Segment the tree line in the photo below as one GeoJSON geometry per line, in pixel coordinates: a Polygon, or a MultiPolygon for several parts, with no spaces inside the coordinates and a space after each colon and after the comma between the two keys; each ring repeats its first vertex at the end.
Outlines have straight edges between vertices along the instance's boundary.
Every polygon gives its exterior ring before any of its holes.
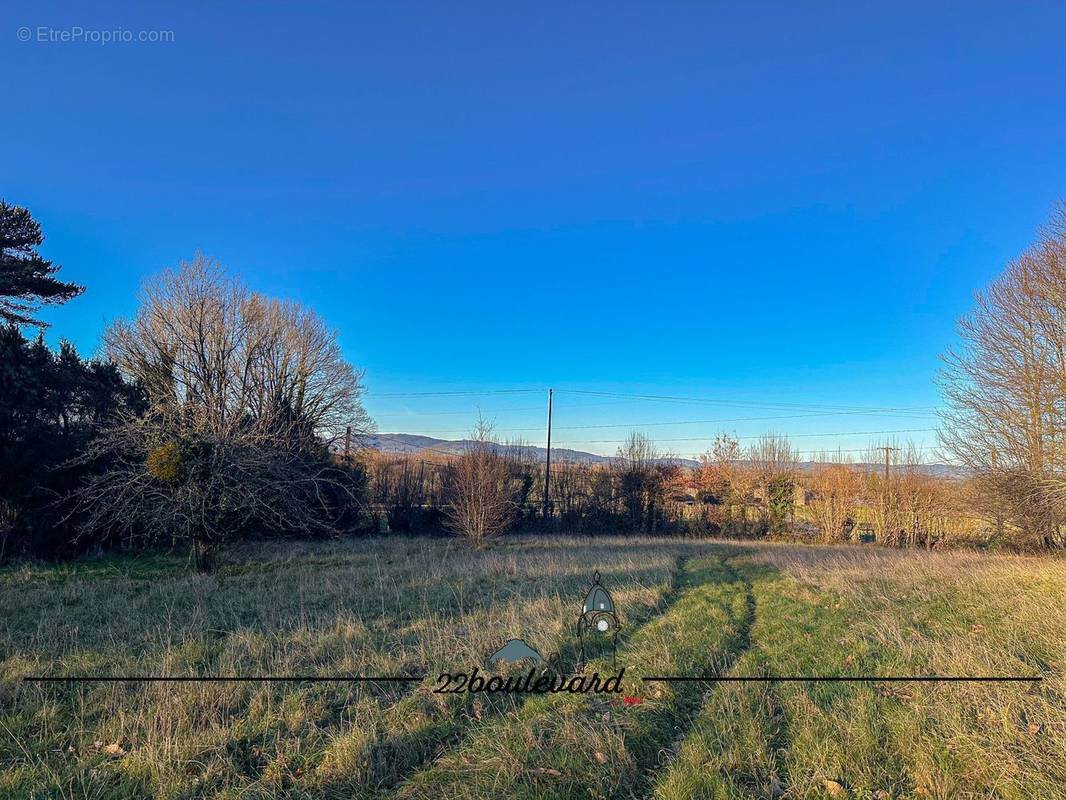
{"type": "Polygon", "coordinates": [[[313,310],[252,291],[202,254],[146,281],[134,317],[114,321],[104,333],[101,359],[85,360],[66,341],[53,353],[40,336],[28,340],[22,328],[45,326],[36,316],[42,304],[70,300],[84,289],[57,280],[58,267],[40,257],[41,229],[26,209],[0,202],[0,310],[6,325],[0,333],[0,433],[2,437],[0,488],[0,555],[64,556],[96,547],[143,548],[191,543],[198,567],[207,570],[226,541],[237,537],[275,535],[331,536],[358,528],[366,503],[366,475],[358,465],[338,462],[334,455],[336,439],[351,425],[359,432],[370,424],[362,403],[362,375],[344,359],[335,334],[313,310]]]}
{"type": "Polygon", "coordinates": [[[941,444],[966,477],[938,477],[921,468],[915,449],[875,446],[859,465],[830,452],[803,468],[786,437],[766,436],[747,447],[723,434],[693,467],[657,452],[652,440],[635,432],[607,463],[557,463],[549,478],[522,446],[501,447],[487,422],[480,421],[464,454],[445,458],[412,457],[338,446],[374,427],[362,404],[363,376],[342,355],[336,334],[312,309],[252,291],[217,263],[200,254],[145,281],[135,315],[107,326],[99,359],[85,359],[65,340],[55,352],[44,343],[39,312],[42,306],[74,300],[85,288],[58,280],[58,266],[40,256],[43,232],[27,209],[0,203],[0,555],[70,556],[94,547],[138,548],[189,545],[199,568],[208,570],[225,542],[241,537],[283,535],[316,537],[382,531],[460,533],[478,545],[506,531],[549,529],[577,533],[626,532],[797,538],[823,542],[871,541],[890,546],[932,546],[962,542],[1028,547],[1063,547],[1066,501],[1066,207],[1060,207],[1032,245],[989,288],[977,294],[974,310],[960,321],[958,344],[946,352],[940,378],[945,404],[941,444]],[[885,471],[870,468],[883,451],[891,460],[885,471]]]}
{"type": "Polygon", "coordinates": [[[845,453],[827,452],[804,464],[786,437],[768,435],[743,448],[737,438],[721,434],[694,466],[658,452],[652,440],[633,432],[613,457],[603,462],[555,461],[551,469],[547,518],[543,517],[545,466],[520,445],[499,445],[483,423],[474,431],[468,451],[457,455],[400,454],[366,450],[353,456],[367,467],[372,512],[381,530],[464,534],[476,544],[507,532],[544,530],[583,534],[630,533],[800,540],[822,543],[870,542],[895,547],[1014,544],[976,515],[972,482],[930,472],[914,446],[892,447],[888,474],[874,461],[886,448],[875,444],[861,462],[850,463],[845,453]]]}

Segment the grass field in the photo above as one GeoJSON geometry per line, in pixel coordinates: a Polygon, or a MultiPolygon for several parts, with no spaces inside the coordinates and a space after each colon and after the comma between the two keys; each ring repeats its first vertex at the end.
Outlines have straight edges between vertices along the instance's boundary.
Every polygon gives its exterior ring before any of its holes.
{"type": "MultiPolygon", "coordinates": [[[[449,540],[388,539],[316,544],[273,543],[233,551],[217,575],[196,575],[180,557],[112,558],[63,566],[18,564],[0,572],[0,797],[439,798],[1066,798],[1066,562],[1060,559],[631,538],[515,538],[478,553],[449,540]],[[624,693],[643,702],[627,706],[599,694],[434,694],[438,672],[479,664],[507,638],[522,637],[542,653],[576,654],[574,622],[596,569],[621,609],[618,663],[625,666],[624,693]],[[422,682],[24,683],[23,675],[428,675],[422,682]],[[648,675],[768,675],[1040,675],[1041,683],[644,682],[648,675]]],[[[587,669],[611,672],[603,652],[587,669]]]]}

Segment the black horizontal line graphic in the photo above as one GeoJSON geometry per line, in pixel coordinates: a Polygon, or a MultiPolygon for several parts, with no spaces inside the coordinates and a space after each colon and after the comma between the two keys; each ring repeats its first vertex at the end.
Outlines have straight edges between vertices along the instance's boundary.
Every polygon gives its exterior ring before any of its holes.
{"type": "Polygon", "coordinates": [[[932,675],[910,676],[806,676],[788,675],[782,676],[766,675],[764,676],[648,676],[641,679],[646,682],[1039,682],[1044,679],[1039,676],[1034,677],[1018,676],[942,676],[932,675]]]}
{"type": "Polygon", "coordinates": [[[427,676],[373,676],[341,675],[335,676],[291,675],[289,676],[25,676],[22,681],[55,683],[62,682],[78,683],[109,682],[217,682],[231,683],[244,682],[420,682],[427,676]]]}
{"type": "MultiPolygon", "coordinates": [[[[228,683],[259,682],[420,682],[428,676],[376,676],[342,675],[334,676],[289,675],[285,676],[24,676],[23,682],[65,683],[142,682],[148,683],[161,682],[228,683]]],[[[1042,682],[1043,676],[945,676],[931,675],[909,676],[805,676],[801,675],[727,676],[642,676],[643,682],[1042,682]]]]}

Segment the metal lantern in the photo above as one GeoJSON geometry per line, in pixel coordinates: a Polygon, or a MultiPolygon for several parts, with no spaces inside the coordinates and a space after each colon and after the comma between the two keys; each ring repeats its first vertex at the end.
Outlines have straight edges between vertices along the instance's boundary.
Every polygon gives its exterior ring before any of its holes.
{"type": "Polygon", "coordinates": [[[600,575],[598,571],[593,575],[593,583],[586,595],[577,624],[577,630],[580,646],[580,664],[585,664],[585,654],[586,642],[610,636],[612,648],[612,665],[616,664],[617,636],[621,626],[618,620],[615,605],[608,591],[600,584],[600,575]]]}

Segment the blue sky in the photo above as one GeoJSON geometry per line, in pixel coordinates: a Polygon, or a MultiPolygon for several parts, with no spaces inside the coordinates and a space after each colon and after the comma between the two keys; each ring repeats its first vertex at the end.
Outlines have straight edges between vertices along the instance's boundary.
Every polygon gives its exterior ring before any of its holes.
{"type": "MultiPolygon", "coordinates": [[[[628,424],[781,415],[781,409],[930,407],[940,402],[933,382],[939,353],[952,341],[954,320],[1066,194],[1066,75],[1061,52],[1066,6],[1060,3],[593,3],[95,4],[10,6],[0,36],[6,104],[0,194],[33,210],[46,229],[45,255],[65,265],[64,276],[88,285],[86,295],[49,314],[52,341],[63,335],[91,353],[107,320],[132,312],[141,279],[201,249],[239,272],[257,289],[311,304],[340,330],[346,353],[363,369],[380,428],[457,437],[479,408],[502,429],[529,427],[532,440],[544,417],[540,393],[405,397],[395,393],[556,388],[703,398],[700,404],[559,393],[557,424],[619,424],[599,435],[561,429],[555,441],[605,453],[625,434],[628,424]],[[172,43],[106,43],[37,40],[71,28],[174,31],[172,43]]],[[[804,447],[864,445],[870,438],[849,432],[928,427],[931,421],[873,414],[649,427],[660,438],[711,436],[716,430],[839,435],[796,439],[804,447]]],[[[670,442],[673,452],[698,452],[704,442],[670,442]]]]}

